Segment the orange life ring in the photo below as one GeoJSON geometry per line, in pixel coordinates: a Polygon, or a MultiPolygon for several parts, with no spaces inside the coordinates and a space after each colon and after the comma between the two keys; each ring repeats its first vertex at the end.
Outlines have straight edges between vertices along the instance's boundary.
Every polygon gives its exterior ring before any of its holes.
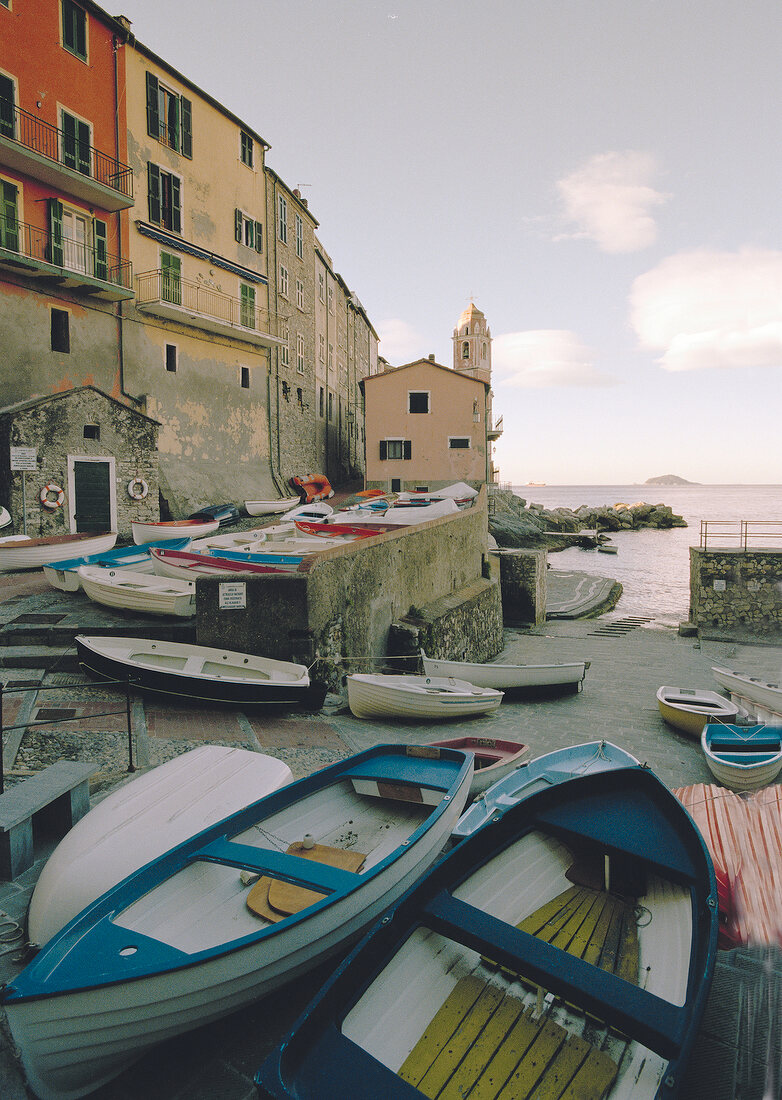
{"type": "Polygon", "coordinates": [[[135,477],[128,482],[127,489],[128,494],[132,500],[142,500],[147,497],[149,490],[148,484],[142,477],[135,477]]]}
{"type": "Polygon", "coordinates": [[[54,510],[62,506],[65,498],[65,494],[62,488],[55,483],[47,483],[43,488],[40,493],[39,499],[42,506],[48,509],[54,510]],[[49,498],[50,493],[54,495],[55,499],[53,500],[49,498]]]}

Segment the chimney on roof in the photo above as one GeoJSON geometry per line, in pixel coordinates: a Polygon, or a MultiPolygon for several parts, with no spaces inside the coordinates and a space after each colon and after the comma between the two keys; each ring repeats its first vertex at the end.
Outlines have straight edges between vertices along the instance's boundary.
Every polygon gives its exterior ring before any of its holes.
{"type": "Polygon", "coordinates": [[[131,24],[131,20],[127,17],[123,15],[119,15],[115,17],[116,22],[122,26],[126,32],[130,33],[131,24]]]}
{"type": "Polygon", "coordinates": [[[429,354],[428,357],[429,361],[435,362],[435,355],[433,354],[429,354]]]}

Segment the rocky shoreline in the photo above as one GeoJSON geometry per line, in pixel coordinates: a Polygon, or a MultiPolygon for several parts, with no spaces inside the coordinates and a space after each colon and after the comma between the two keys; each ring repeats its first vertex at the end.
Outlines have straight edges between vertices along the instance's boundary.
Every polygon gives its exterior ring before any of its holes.
{"type": "Polygon", "coordinates": [[[576,545],[594,545],[607,539],[611,532],[627,530],[654,529],[667,529],[687,526],[686,521],[667,505],[638,502],[632,504],[620,503],[595,507],[583,505],[573,510],[566,508],[547,509],[542,505],[528,502],[511,491],[493,489],[489,501],[489,530],[500,548],[536,547],[554,550],[576,545]],[[572,537],[584,531],[583,540],[572,537]]]}

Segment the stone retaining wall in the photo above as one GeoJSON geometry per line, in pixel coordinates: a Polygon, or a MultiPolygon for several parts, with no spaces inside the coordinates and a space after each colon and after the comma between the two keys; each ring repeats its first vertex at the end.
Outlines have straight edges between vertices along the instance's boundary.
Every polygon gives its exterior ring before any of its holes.
{"type": "Polygon", "coordinates": [[[749,634],[779,638],[782,634],[782,552],[770,550],[741,551],[729,550],[704,550],[690,547],[690,619],[700,630],[709,629],[730,634],[749,634]]]}
{"type": "MultiPolygon", "coordinates": [[[[417,657],[422,649],[428,657],[482,663],[497,655],[504,647],[501,590],[495,579],[483,578],[471,585],[424,608],[416,608],[409,614],[391,624],[389,633],[388,654],[392,655],[417,657]]],[[[408,671],[417,671],[418,663],[416,659],[408,667],[408,671]]]]}
{"type": "Polygon", "coordinates": [[[499,559],[504,620],[508,624],[521,623],[538,625],[546,620],[547,566],[547,554],[545,550],[525,549],[502,550],[494,556],[499,559]]]}

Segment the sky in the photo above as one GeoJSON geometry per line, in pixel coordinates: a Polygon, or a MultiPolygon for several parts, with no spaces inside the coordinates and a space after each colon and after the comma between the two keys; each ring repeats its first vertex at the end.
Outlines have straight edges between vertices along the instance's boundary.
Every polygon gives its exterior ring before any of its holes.
{"type": "Polygon", "coordinates": [[[782,483],[782,270],[781,209],[782,4],[774,0],[434,0],[120,0],[137,38],[240,117],[271,144],[266,162],[307,199],[335,268],[362,302],[381,339],[380,353],[395,366],[429,354],[451,366],[453,329],[471,299],[483,311],[491,328],[495,418],[503,416],[504,433],[495,447],[502,483],[634,484],[669,472],[700,483],[782,483]]]}

